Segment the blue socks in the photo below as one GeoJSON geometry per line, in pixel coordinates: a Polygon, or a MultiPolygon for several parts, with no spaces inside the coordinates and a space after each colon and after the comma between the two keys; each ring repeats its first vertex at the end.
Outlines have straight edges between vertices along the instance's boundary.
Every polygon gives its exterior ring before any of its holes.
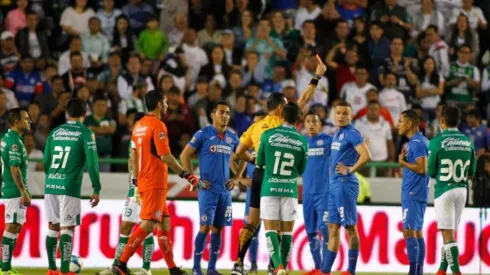
{"type": "Polygon", "coordinates": [[[310,251],[312,255],[315,266],[315,269],[320,269],[322,264],[321,249],[321,243],[317,233],[309,233],[307,234],[309,242],[310,250],[310,251]]]}
{"type": "Polygon", "coordinates": [[[216,270],[216,263],[219,256],[221,245],[221,232],[217,234],[211,234],[210,247],[210,257],[208,265],[208,271],[211,270],[216,270]]]}
{"type": "Polygon", "coordinates": [[[347,271],[352,274],[355,274],[356,270],[356,267],[359,254],[359,250],[357,249],[349,249],[348,254],[348,267],[347,271]]]}
{"type": "Polygon", "coordinates": [[[257,258],[259,242],[258,241],[258,234],[260,230],[260,225],[259,225],[251,241],[251,243],[249,249],[249,253],[251,264],[257,264],[257,258]]]}
{"type": "Polygon", "coordinates": [[[419,238],[417,239],[419,248],[418,260],[417,265],[418,263],[418,275],[423,275],[423,269],[425,258],[425,243],[424,238],[419,238]]]}
{"type": "Polygon", "coordinates": [[[328,229],[326,228],[321,228],[322,242],[322,267],[325,263],[325,256],[327,252],[326,252],[328,248],[328,244],[329,238],[328,229]]]}
{"type": "Polygon", "coordinates": [[[412,237],[406,239],[406,243],[408,258],[409,258],[410,266],[409,275],[416,275],[418,274],[417,269],[417,265],[419,254],[419,243],[416,238],[412,237]]]}
{"type": "Polygon", "coordinates": [[[324,264],[321,270],[323,274],[324,273],[330,273],[334,262],[336,257],[337,257],[337,252],[333,252],[328,249],[326,249],[324,264]]]}
{"type": "Polygon", "coordinates": [[[203,232],[198,232],[195,239],[194,244],[194,262],[193,269],[201,269],[201,261],[203,252],[205,247],[207,234],[201,233],[203,232]]]}

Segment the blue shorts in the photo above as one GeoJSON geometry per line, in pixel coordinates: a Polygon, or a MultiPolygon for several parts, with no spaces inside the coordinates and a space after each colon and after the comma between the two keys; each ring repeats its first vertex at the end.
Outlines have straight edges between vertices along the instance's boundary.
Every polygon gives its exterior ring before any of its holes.
{"type": "Polygon", "coordinates": [[[345,227],[355,225],[357,224],[357,199],[359,192],[359,187],[357,183],[343,183],[332,186],[329,191],[328,208],[328,212],[327,217],[328,223],[339,224],[345,227]]]}
{"type": "Polygon", "coordinates": [[[302,200],[303,208],[303,212],[305,227],[307,233],[315,233],[319,230],[327,228],[326,224],[326,220],[324,220],[327,209],[327,203],[325,203],[328,199],[328,193],[323,195],[317,194],[303,194],[303,202],[302,200]]]}
{"type": "Polygon", "coordinates": [[[227,194],[219,194],[209,191],[199,190],[198,195],[198,199],[200,219],[200,225],[211,225],[219,227],[228,226],[232,225],[232,214],[231,193],[227,191],[227,194]]]}
{"type": "Polygon", "coordinates": [[[414,200],[402,200],[402,209],[403,229],[407,229],[419,231],[422,230],[423,226],[425,211],[428,203],[414,200]]]}

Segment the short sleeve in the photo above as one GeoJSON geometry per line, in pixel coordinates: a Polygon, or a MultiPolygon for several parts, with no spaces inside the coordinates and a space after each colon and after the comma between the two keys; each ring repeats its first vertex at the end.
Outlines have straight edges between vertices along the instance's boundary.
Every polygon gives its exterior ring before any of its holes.
{"type": "Polygon", "coordinates": [[[410,144],[410,149],[412,152],[415,160],[421,157],[427,157],[428,155],[428,149],[426,145],[421,141],[415,141],[410,144]]]}
{"type": "Polygon", "coordinates": [[[480,73],[479,69],[475,66],[474,69],[474,81],[479,81],[481,80],[480,73]]]}
{"type": "Polygon", "coordinates": [[[202,130],[198,130],[200,131],[197,131],[189,142],[188,145],[192,147],[198,151],[199,151],[203,142],[203,136],[204,134],[202,130]]]}
{"type": "Polygon", "coordinates": [[[11,142],[7,143],[8,161],[8,166],[19,167],[22,163],[22,154],[21,150],[22,150],[21,146],[17,143],[9,143],[11,142]]]}
{"type": "Polygon", "coordinates": [[[72,19],[71,21],[72,16],[73,8],[69,7],[62,13],[60,21],[60,25],[63,26],[71,26],[72,24],[72,19]]]}
{"type": "Polygon", "coordinates": [[[169,145],[168,135],[166,126],[161,122],[158,122],[154,124],[153,134],[152,139],[153,139],[157,154],[159,156],[165,155],[171,153],[169,145]]]}
{"type": "Polygon", "coordinates": [[[389,123],[384,123],[383,126],[384,124],[385,138],[385,139],[389,141],[390,140],[392,140],[392,132],[389,125],[387,124],[389,123]]]}
{"type": "MultiPolygon", "coordinates": [[[[252,146],[252,135],[251,135],[254,125],[252,125],[243,133],[239,141],[241,143],[247,146],[248,147],[252,146]]],[[[253,148],[256,150],[258,150],[258,148],[253,148]]]]}
{"type": "Polygon", "coordinates": [[[358,146],[359,144],[363,143],[363,139],[360,133],[356,131],[350,130],[352,131],[347,132],[346,139],[347,137],[347,142],[351,144],[354,148],[358,146]]]}

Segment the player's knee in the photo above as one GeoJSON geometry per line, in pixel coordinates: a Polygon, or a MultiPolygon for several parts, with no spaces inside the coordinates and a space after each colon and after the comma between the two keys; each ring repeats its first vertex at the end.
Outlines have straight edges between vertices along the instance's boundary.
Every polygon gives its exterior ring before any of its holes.
{"type": "Polygon", "coordinates": [[[403,229],[403,235],[405,239],[409,238],[416,237],[416,235],[415,230],[409,229],[403,229]]]}
{"type": "Polygon", "coordinates": [[[441,233],[443,237],[443,241],[445,245],[446,244],[454,241],[455,240],[454,235],[454,231],[452,230],[441,230],[441,233]]]}
{"type": "Polygon", "coordinates": [[[9,224],[5,224],[5,228],[4,231],[14,234],[15,234],[19,233],[18,224],[14,223],[7,223],[9,224]]]}
{"type": "Polygon", "coordinates": [[[334,224],[330,223],[329,225],[328,223],[328,229],[329,233],[331,236],[335,236],[339,234],[340,232],[340,225],[338,224],[334,224]]]}
{"type": "Polygon", "coordinates": [[[50,230],[54,231],[58,231],[59,233],[60,229],[60,225],[59,223],[57,224],[55,224],[49,223],[49,226],[48,226],[50,230]]]}
{"type": "Polygon", "coordinates": [[[208,235],[211,229],[212,228],[208,225],[201,225],[200,228],[199,232],[200,231],[202,233],[208,235]]]}

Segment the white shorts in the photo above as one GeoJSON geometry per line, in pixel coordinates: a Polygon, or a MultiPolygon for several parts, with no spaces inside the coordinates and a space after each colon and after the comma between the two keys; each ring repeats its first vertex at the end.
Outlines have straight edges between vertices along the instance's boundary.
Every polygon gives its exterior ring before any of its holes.
{"type": "Polygon", "coordinates": [[[459,224],[464,207],[466,202],[467,194],[467,188],[455,188],[446,192],[442,195],[434,200],[435,211],[437,224],[439,229],[455,230],[459,224]]]}
{"type": "Polygon", "coordinates": [[[45,201],[46,215],[48,222],[55,224],[60,224],[60,226],[76,226],[80,225],[81,204],[81,200],[82,199],[64,195],[60,195],[46,194],[44,198],[45,201]]]}
{"type": "Polygon", "coordinates": [[[297,217],[298,200],[297,198],[285,197],[267,196],[265,197],[261,197],[260,204],[260,215],[261,219],[266,220],[294,221],[297,217]]]}
{"type": "Polygon", "coordinates": [[[24,224],[26,220],[26,213],[27,207],[23,206],[21,203],[21,197],[16,198],[6,199],[3,200],[5,208],[5,223],[7,224],[11,223],[20,224],[24,224]]]}
{"type": "Polygon", "coordinates": [[[122,216],[122,221],[134,223],[138,223],[141,221],[140,216],[141,207],[136,201],[134,197],[128,197],[127,199],[126,197],[125,205],[123,209],[122,216]]]}

